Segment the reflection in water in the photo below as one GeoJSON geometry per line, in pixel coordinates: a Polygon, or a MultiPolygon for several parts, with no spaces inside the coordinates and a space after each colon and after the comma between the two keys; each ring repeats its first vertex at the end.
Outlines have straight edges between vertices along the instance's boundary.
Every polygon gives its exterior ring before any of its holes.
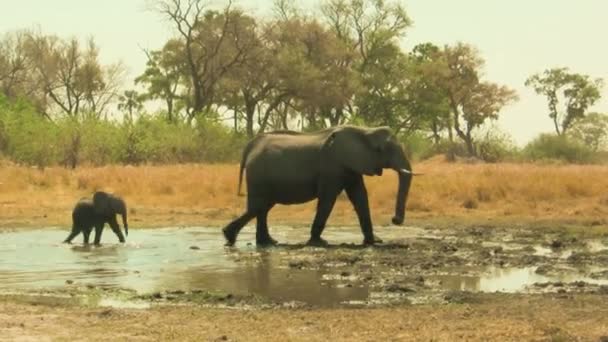
{"type": "Polygon", "coordinates": [[[231,293],[243,295],[254,294],[280,302],[287,301],[299,301],[316,305],[332,305],[351,300],[363,300],[368,297],[369,291],[367,287],[345,287],[337,288],[335,283],[322,281],[324,270],[304,270],[285,268],[281,267],[278,253],[268,252],[262,252],[260,261],[254,265],[241,267],[223,272],[209,272],[199,268],[190,268],[172,278],[163,278],[162,287],[166,288],[183,287],[225,291],[231,293]]]}
{"type": "Polygon", "coordinates": [[[564,272],[554,276],[546,276],[535,273],[537,267],[511,268],[490,267],[481,275],[476,276],[458,275],[453,274],[430,277],[433,280],[437,280],[441,282],[441,287],[445,289],[478,292],[504,292],[511,293],[524,291],[528,287],[536,283],[557,282],[568,283],[578,281],[583,281],[588,283],[601,285],[608,284],[607,280],[592,279],[581,275],[576,272],[564,272]]]}

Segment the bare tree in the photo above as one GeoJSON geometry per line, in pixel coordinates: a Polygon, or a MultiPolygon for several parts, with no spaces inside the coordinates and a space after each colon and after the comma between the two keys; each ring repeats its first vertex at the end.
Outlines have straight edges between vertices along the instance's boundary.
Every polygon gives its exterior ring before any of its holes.
{"type": "Polygon", "coordinates": [[[186,64],[191,100],[187,109],[188,119],[191,120],[205,110],[210,109],[214,99],[217,84],[230,70],[244,61],[254,41],[244,26],[255,24],[255,19],[246,16],[239,10],[232,8],[232,0],[228,3],[222,11],[206,10],[205,3],[201,0],[165,0],[158,2],[156,7],[158,11],[172,22],[182,40],[186,64]]]}

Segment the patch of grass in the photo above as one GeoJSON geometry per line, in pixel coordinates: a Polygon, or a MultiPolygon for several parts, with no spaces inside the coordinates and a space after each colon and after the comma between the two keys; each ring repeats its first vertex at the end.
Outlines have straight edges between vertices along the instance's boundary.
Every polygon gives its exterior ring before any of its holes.
{"type": "MultiPolygon", "coordinates": [[[[7,163],[0,171],[0,216],[4,225],[70,225],[73,205],[79,198],[89,196],[98,188],[124,196],[129,208],[137,208],[130,217],[134,227],[166,224],[225,224],[245,209],[246,197],[237,197],[238,164],[199,164],[86,167],[71,170],[58,167],[49,167],[42,170],[7,163]],[[42,218],[40,207],[45,209],[46,218],[42,218]]],[[[608,215],[608,166],[592,165],[552,165],[500,163],[496,164],[447,163],[442,156],[414,164],[414,170],[425,174],[414,178],[408,199],[406,217],[410,219],[458,219],[467,221],[502,220],[527,218],[531,220],[603,222],[608,215]]],[[[394,211],[398,179],[395,172],[388,171],[381,177],[365,177],[371,212],[375,225],[389,224],[394,211]]],[[[286,223],[310,224],[314,216],[316,201],[304,204],[288,206],[277,205],[270,213],[269,222],[273,224],[286,223]]],[[[336,203],[328,224],[357,224],[357,218],[349,200],[341,200],[336,203]]]]}

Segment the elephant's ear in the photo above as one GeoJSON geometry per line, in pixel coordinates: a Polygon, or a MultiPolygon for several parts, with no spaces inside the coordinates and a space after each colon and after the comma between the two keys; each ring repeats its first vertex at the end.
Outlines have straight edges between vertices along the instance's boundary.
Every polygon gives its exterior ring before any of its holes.
{"type": "Polygon", "coordinates": [[[390,140],[393,134],[388,126],[383,126],[381,127],[377,127],[369,129],[365,134],[371,146],[374,151],[383,151],[386,146],[390,140]]]}
{"type": "Polygon", "coordinates": [[[110,210],[110,198],[109,194],[106,193],[101,191],[98,191],[94,193],[93,198],[93,202],[94,208],[96,213],[101,214],[105,214],[109,212],[110,210]]]}
{"type": "Polygon", "coordinates": [[[110,207],[114,213],[121,213],[125,212],[126,208],[126,205],[123,199],[117,196],[111,195],[110,196],[110,207]]]}
{"type": "Polygon", "coordinates": [[[346,168],[359,174],[371,175],[380,174],[382,166],[382,160],[381,151],[385,143],[390,136],[390,130],[386,128],[367,129],[355,127],[343,127],[332,132],[327,139],[323,147],[322,164],[325,168],[332,167],[346,168]]]}

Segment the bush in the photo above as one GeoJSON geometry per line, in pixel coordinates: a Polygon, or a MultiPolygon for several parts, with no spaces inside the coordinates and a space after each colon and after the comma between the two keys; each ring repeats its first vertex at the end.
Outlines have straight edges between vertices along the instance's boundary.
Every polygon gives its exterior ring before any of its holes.
{"type": "Polygon", "coordinates": [[[476,146],[477,154],[479,158],[486,162],[494,163],[517,158],[518,150],[511,137],[507,134],[497,129],[490,129],[483,136],[477,139],[476,146]]]}
{"type": "Polygon", "coordinates": [[[14,161],[25,164],[38,166],[40,168],[51,165],[56,161],[57,149],[56,143],[58,134],[57,127],[36,112],[34,108],[26,102],[18,101],[14,103],[10,103],[4,98],[0,98],[0,117],[2,133],[2,146],[4,154],[14,161]]]}
{"type": "Polygon", "coordinates": [[[527,160],[559,160],[572,163],[590,163],[595,161],[595,154],[591,149],[580,142],[565,136],[560,136],[552,134],[542,134],[525,146],[523,154],[527,160]]]}
{"type": "Polygon", "coordinates": [[[241,157],[241,152],[248,140],[245,135],[235,134],[215,119],[208,119],[206,120],[198,120],[196,127],[198,135],[200,156],[202,161],[211,162],[217,162],[240,161],[241,157]]]}
{"type": "Polygon", "coordinates": [[[184,123],[170,123],[163,117],[159,115],[142,115],[133,124],[125,123],[122,126],[120,137],[119,151],[120,161],[126,163],[138,163],[145,162],[158,163],[181,162],[190,162],[198,160],[197,156],[199,153],[197,143],[197,135],[195,129],[184,123]]]}
{"type": "Polygon", "coordinates": [[[420,132],[415,132],[402,138],[401,141],[405,152],[408,157],[412,160],[419,160],[428,158],[433,155],[434,149],[433,141],[424,134],[420,132]]]}
{"type": "Polygon", "coordinates": [[[448,161],[455,161],[457,157],[464,157],[468,156],[468,152],[465,144],[457,141],[450,141],[447,139],[441,139],[437,144],[433,144],[429,149],[424,151],[420,156],[421,159],[427,159],[436,155],[440,154],[444,154],[448,161]]]}
{"type": "Polygon", "coordinates": [[[102,165],[114,163],[145,163],[224,162],[240,160],[241,150],[247,140],[244,136],[234,134],[228,127],[224,126],[210,114],[206,115],[209,119],[199,120],[194,126],[183,122],[171,123],[166,120],[164,115],[140,115],[136,121],[115,122],[84,115],[78,118],[63,116],[51,121],[37,112],[34,107],[25,102],[10,102],[0,95],[0,154],[15,162],[42,167],[50,165],[61,165],[67,167],[76,167],[82,164],[102,165]]]}

